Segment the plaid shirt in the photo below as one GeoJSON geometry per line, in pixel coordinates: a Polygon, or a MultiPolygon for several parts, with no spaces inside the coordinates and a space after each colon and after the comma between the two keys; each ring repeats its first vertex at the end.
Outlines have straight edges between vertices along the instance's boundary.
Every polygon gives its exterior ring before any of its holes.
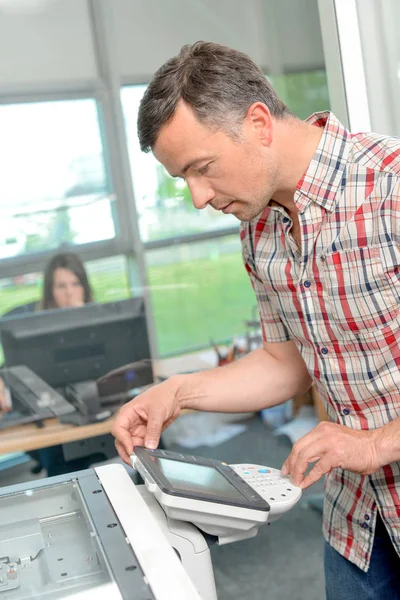
{"type": "MultiPolygon", "coordinates": [[[[400,332],[400,140],[371,133],[350,134],[331,113],[318,113],[308,118],[309,123],[325,128],[319,145],[306,172],[298,184],[293,198],[297,207],[301,233],[301,252],[290,234],[291,220],[284,208],[271,204],[255,219],[240,226],[244,261],[257,297],[265,341],[271,342],[295,341],[332,421],[359,430],[377,429],[400,416],[400,332]]],[[[400,462],[386,466],[370,476],[363,476],[337,468],[326,476],[323,536],[340,554],[367,572],[371,555],[378,508],[389,532],[395,548],[400,555],[400,462]]]]}

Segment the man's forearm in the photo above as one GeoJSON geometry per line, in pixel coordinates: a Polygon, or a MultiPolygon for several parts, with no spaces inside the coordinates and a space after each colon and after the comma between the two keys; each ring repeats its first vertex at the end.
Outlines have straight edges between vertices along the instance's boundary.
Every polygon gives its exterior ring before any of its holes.
{"type": "Polygon", "coordinates": [[[285,361],[279,360],[263,349],[258,349],[241,359],[225,366],[185,376],[176,376],[177,396],[182,407],[198,410],[221,412],[236,412],[257,411],[263,408],[279,404],[298,394],[304,393],[309,387],[311,383],[311,379],[301,358],[289,355],[285,361]]]}

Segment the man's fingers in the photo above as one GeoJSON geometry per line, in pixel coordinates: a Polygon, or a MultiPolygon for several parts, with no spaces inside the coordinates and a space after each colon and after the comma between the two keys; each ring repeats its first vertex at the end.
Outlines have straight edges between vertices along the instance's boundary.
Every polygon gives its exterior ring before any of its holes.
{"type": "Polygon", "coordinates": [[[290,471],[290,465],[289,456],[284,463],[281,469],[281,473],[284,477],[285,476],[289,475],[290,471]]]}
{"type": "Polygon", "coordinates": [[[126,451],[123,445],[116,439],[115,441],[115,445],[119,455],[124,462],[129,465],[130,465],[130,456],[126,451]]]}
{"type": "Polygon", "coordinates": [[[328,455],[318,461],[306,476],[300,484],[300,488],[306,489],[317,481],[327,473],[330,472],[333,467],[331,457],[328,455]]]}
{"type": "MultiPolygon", "coordinates": [[[[131,434],[129,432],[131,426],[130,419],[126,416],[121,413],[118,418],[112,429],[112,434],[116,439],[118,443],[118,448],[123,449],[125,456],[127,455],[129,457],[133,450],[133,443],[131,434]]],[[[119,451],[121,458],[126,461],[119,451]]]]}
{"type": "Polygon", "coordinates": [[[292,474],[294,468],[301,453],[307,448],[311,446],[315,447],[321,437],[319,431],[317,427],[294,443],[292,450],[282,467],[281,472],[283,476],[288,476],[286,475],[292,474]]]}
{"type": "Polygon", "coordinates": [[[303,479],[304,475],[308,468],[309,464],[315,462],[329,450],[326,446],[326,441],[322,439],[315,439],[315,436],[310,437],[308,444],[302,443],[299,450],[299,446],[295,444],[291,453],[284,464],[281,471],[283,475],[289,475],[292,483],[295,485],[300,485],[300,483],[303,479]]]}
{"type": "Polygon", "coordinates": [[[149,411],[147,426],[144,443],[145,447],[151,449],[156,449],[158,446],[160,438],[164,423],[164,419],[162,413],[158,410],[149,411]]]}
{"type": "Polygon", "coordinates": [[[304,477],[304,473],[307,471],[309,463],[308,459],[304,457],[299,457],[293,467],[290,473],[290,479],[293,485],[299,486],[304,477]]]}
{"type": "Polygon", "coordinates": [[[121,443],[117,438],[115,441],[115,445],[119,455],[124,462],[131,466],[130,457],[134,452],[134,448],[137,446],[144,446],[144,438],[140,436],[130,436],[130,444],[129,449],[132,445],[132,450],[127,451],[126,446],[121,443]]]}

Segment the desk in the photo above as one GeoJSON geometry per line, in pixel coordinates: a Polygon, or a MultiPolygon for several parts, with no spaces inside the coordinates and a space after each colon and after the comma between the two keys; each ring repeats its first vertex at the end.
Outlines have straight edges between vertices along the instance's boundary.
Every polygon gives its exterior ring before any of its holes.
{"type": "MultiPolygon", "coordinates": [[[[0,432],[0,454],[7,454],[15,452],[25,452],[91,438],[110,433],[117,415],[114,415],[108,419],[99,423],[81,426],[62,424],[56,419],[51,419],[44,421],[44,427],[40,428],[33,424],[11,427],[0,432]]],[[[167,377],[180,371],[189,370],[199,370],[212,367],[213,352],[207,351],[155,361],[154,369],[157,376],[167,377]]]]}
{"type": "Polygon", "coordinates": [[[24,452],[90,438],[110,433],[116,417],[114,414],[112,417],[100,423],[81,426],[77,426],[66,424],[62,424],[56,419],[51,419],[44,421],[44,427],[39,428],[34,424],[22,425],[2,430],[0,434],[0,454],[6,454],[16,452],[25,451],[24,452]]]}

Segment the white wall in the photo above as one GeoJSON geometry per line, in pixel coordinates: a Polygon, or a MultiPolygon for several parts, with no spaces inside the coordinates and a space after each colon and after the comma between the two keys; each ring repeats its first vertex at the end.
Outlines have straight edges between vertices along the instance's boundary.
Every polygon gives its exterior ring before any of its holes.
{"type": "Polygon", "coordinates": [[[178,52],[182,45],[200,40],[215,41],[246,52],[261,66],[268,71],[274,70],[291,71],[306,70],[323,67],[324,63],[317,5],[317,0],[209,0],[112,0],[114,25],[118,38],[118,52],[121,75],[128,79],[145,82],[164,61],[178,52]]]}
{"type": "Polygon", "coordinates": [[[43,87],[49,82],[64,82],[72,80],[91,80],[97,76],[87,4],[86,0],[0,0],[0,90],[27,85],[43,87]]]}
{"type": "MultiPolygon", "coordinates": [[[[223,43],[246,52],[263,68],[273,72],[306,70],[323,67],[323,54],[316,0],[108,0],[117,41],[117,53],[121,76],[132,81],[146,82],[165,60],[178,52],[182,44],[202,39],[223,43]]],[[[88,0],[0,0],[0,93],[51,88],[55,85],[91,81],[97,76],[95,55],[93,47],[88,0]]]]}

